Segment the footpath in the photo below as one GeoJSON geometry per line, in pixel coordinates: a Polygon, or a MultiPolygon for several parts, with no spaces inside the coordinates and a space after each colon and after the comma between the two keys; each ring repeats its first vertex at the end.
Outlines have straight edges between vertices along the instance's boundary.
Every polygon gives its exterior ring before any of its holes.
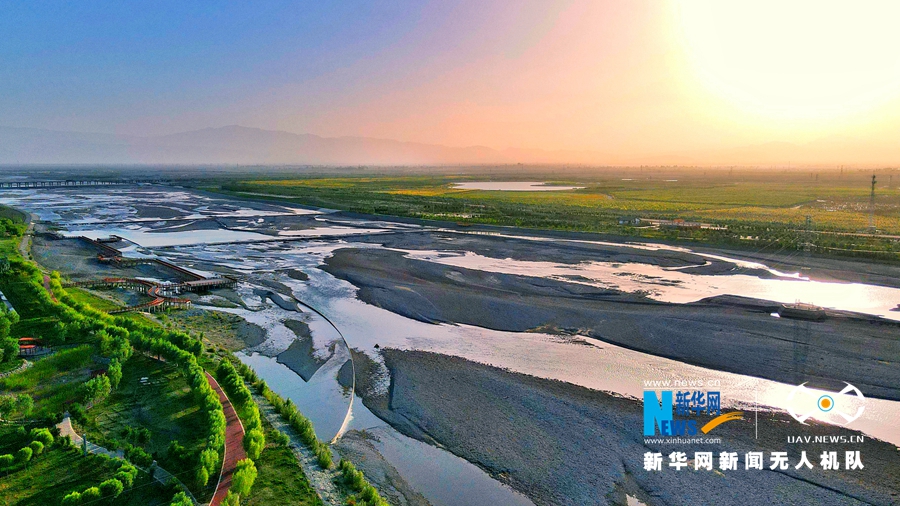
{"type": "Polygon", "coordinates": [[[222,405],[226,421],[225,448],[220,476],[210,506],[219,506],[224,500],[231,486],[233,475],[237,466],[237,462],[247,457],[243,444],[244,428],[232,404],[218,383],[207,371],[206,376],[210,385],[216,392],[222,405]]]}

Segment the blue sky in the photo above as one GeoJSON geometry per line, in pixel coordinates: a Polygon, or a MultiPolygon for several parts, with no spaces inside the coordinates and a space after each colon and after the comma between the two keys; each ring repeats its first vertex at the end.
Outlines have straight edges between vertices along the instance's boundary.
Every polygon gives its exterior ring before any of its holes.
{"type": "MultiPolygon", "coordinates": [[[[0,45],[0,125],[150,134],[235,123],[281,128],[262,117],[280,109],[319,116],[326,106],[345,106],[376,99],[384,90],[412,84],[437,67],[451,68],[486,51],[512,52],[540,23],[549,10],[540,10],[530,19],[514,12],[505,18],[496,6],[480,2],[451,4],[447,2],[96,2],[1,2],[0,29],[3,41],[0,45]],[[508,29],[517,30],[516,38],[497,40],[508,29]],[[486,23],[493,23],[494,36],[483,33],[486,23]]],[[[293,130],[304,130],[301,122],[293,130]]]]}

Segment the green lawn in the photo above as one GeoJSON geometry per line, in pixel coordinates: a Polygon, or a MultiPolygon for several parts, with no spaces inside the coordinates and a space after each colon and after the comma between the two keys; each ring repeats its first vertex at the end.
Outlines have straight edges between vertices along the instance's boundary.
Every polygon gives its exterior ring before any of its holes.
{"type": "Polygon", "coordinates": [[[72,287],[66,288],[66,292],[76,300],[76,301],[90,305],[95,308],[102,311],[109,311],[115,309],[122,307],[121,306],[107,299],[100,297],[82,289],[72,287]]]}
{"type": "Polygon", "coordinates": [[[263,423],[267,442],[267,446],[255,463],[259,474],[250,495],[246,498],[242,498],[242,504],[248,506],[293,505],[300,506],[318,506],[323,504],[308,481],[291,449],[287,445],[277,441],[276,432],[263,417],[263,423]]]}
{"type": "Polygon", "coordinates": [[[32,396],[35,406],[31,416],[56,415],[65,411],[68,403],[79,399],[79,391],[83,382],[89,379],[95,351],[92,345],[83,345],[78,347],[62,350],[52,355],[35,360],[33,366],[23,371],[0,380],[0,391],[13,394],[26,393],[32,396]]]}
{"type": "MultiPolygon", "coordinates": [[[[56,506],[68,492],[79,491],[98,485],[103,481],[114,476],[115,470],[110,468],[102,458],[90,455],[84,457],[78,449],[64,449],[54,445],[41,455],[34,458],[27,468],[16,467],[10,472],[0,472],[0,504],[11,506],[56,506]]],[[[168,504],[174,493],[153,480],[145,473],[140,473],[132,488],[127,490],[111,503],[104,502],[101,504],[114,504],[118,506],[154,506],[168,504]]]]}
{"type": "Polygon", "coordinates": [[[56,331],[55,326],[58,321],[57,317],[41,317],[25,320],[21,320],[11,328],[11,335],[16,338],[21,337],[45,337],[50,336],[56,331]]]}
{"type": "MultiPolygon", "coordinates": [[[[200,449],[204,441],[202,428],[205,422],[182,373],[175,367],[136,353],[122,367],[123,376],[118,388],[107,399],[88,410],[86,423],[77,425],[76,429],[86,431],[89,439],[107,447],[123,447],[129,443],[143,447],[149,454],[155,454],[160,465],[169,472],[179,473],[184,464],[175,460],[166,452],[171,441],[176,441],[192,452],[200,449]],[[129,440],[123,432],[124,427],[149,429],[150,439],[145,445],[129,440]],[[143,384],[141,378],[148,378],[143,384]]],[[[189,485],[191,480],[183,479],[189,485]]]]}

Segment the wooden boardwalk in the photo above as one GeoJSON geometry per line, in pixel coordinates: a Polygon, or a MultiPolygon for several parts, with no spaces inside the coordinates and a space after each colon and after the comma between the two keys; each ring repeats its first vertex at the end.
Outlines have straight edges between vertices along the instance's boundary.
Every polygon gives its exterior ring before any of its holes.
{"type": "Polygon", "coordinates": [[[232,478],[238,461],[248,457],[243,447],[244,428],[232,404],[216,380],[207,372],[206,376],[210,385],[217,393],[222,404],[226,422],[225,449],[222,468],[215,492],[209,506],[220,506],[231,486],[232,478]]]}

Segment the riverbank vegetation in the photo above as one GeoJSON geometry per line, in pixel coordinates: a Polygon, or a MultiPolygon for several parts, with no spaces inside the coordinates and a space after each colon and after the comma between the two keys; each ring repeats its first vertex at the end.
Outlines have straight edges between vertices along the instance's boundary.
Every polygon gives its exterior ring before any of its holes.
{"type": "MultiPolygon", "coordinates": [[[[322,504],[303,472],[285,436],[263,420],[242,375],[253,372],[239,363],[241,374],[232,365],[233,355],[221,360],[202,345],[203,334],[193,335],[188,327],[178,330],[137,314],[111,316],[98,308],[111,309],[116,305],[85,290],[64,288],[59,273],[44,274],[37,266],[17,255],[17,237],[0,238],[5,244],[7,268],[0,273],[0,287],[15,303],[18,311],[0,314],[0,344],[9,341],[18,347],[14,337],[36,336],[53,349],[51,354],[35,359],[32,366],[0,379],[0,418],[53,429],[68,411],[78,432],[108,451],[122,450],[130,464],[71,448],[67,438],[53,446],[36,439],[4,455],[5,426],[0,426],[0,471],[16,478],[0,487],[0,502],[7,504],[86,504],[101,501],[123,504],[193,504],[192,499],[178,488],[185,485],[201,503],[213,493],[222,463],[226,424],[220,399],[206,379],[205,369],[213,370],[235,407],[246,431],[245,448],[249,457],[240,462],[224,504],[322,504]],[[123,473],[122,468],[152,470],[157,464],[180,481],[164,486],[147,474],[123,473]],[[71,470],[66,460],[93,468],[76,478],[64,479],[71,470]],[[36,466],[49,477],[47,487],[35,483],[41,475],[30,472],[36,466]],[[134,491],[138,486],[148,489],[145,496],[134,491]]],[[[331,467],[330,447],[315,439],[320,466],[331,467]]],[[[1,362],[20,365],[21,361],[15,358],[1,362]]]]}
{"type": "MultiPolygon", "coordinates": [[[[794,172],[681,169],[601,171],[560,181],[557,173],[518,176],[584,187],[565,191],[490,191],[457,189],[454,184],[485,177],[415,176],[266,179],[221,182],[216,189],[237,196],[265,197],[319,207],[464,224],[484,224],[570,231],[593,232],[668,241],[686,241],[759,250],[801,250],[840,256],[864,256],[900,260],[900,236],[900,215],[900,188],[890,179],[877,187],[874,212],[876,230],[869,230],[870,172],[804,171],[794,172]],[[669,220],[661,225],[649,220],[669,220]]],[[[506,181],[510,176],[494,176],[495,180],[506,181]]]]}

